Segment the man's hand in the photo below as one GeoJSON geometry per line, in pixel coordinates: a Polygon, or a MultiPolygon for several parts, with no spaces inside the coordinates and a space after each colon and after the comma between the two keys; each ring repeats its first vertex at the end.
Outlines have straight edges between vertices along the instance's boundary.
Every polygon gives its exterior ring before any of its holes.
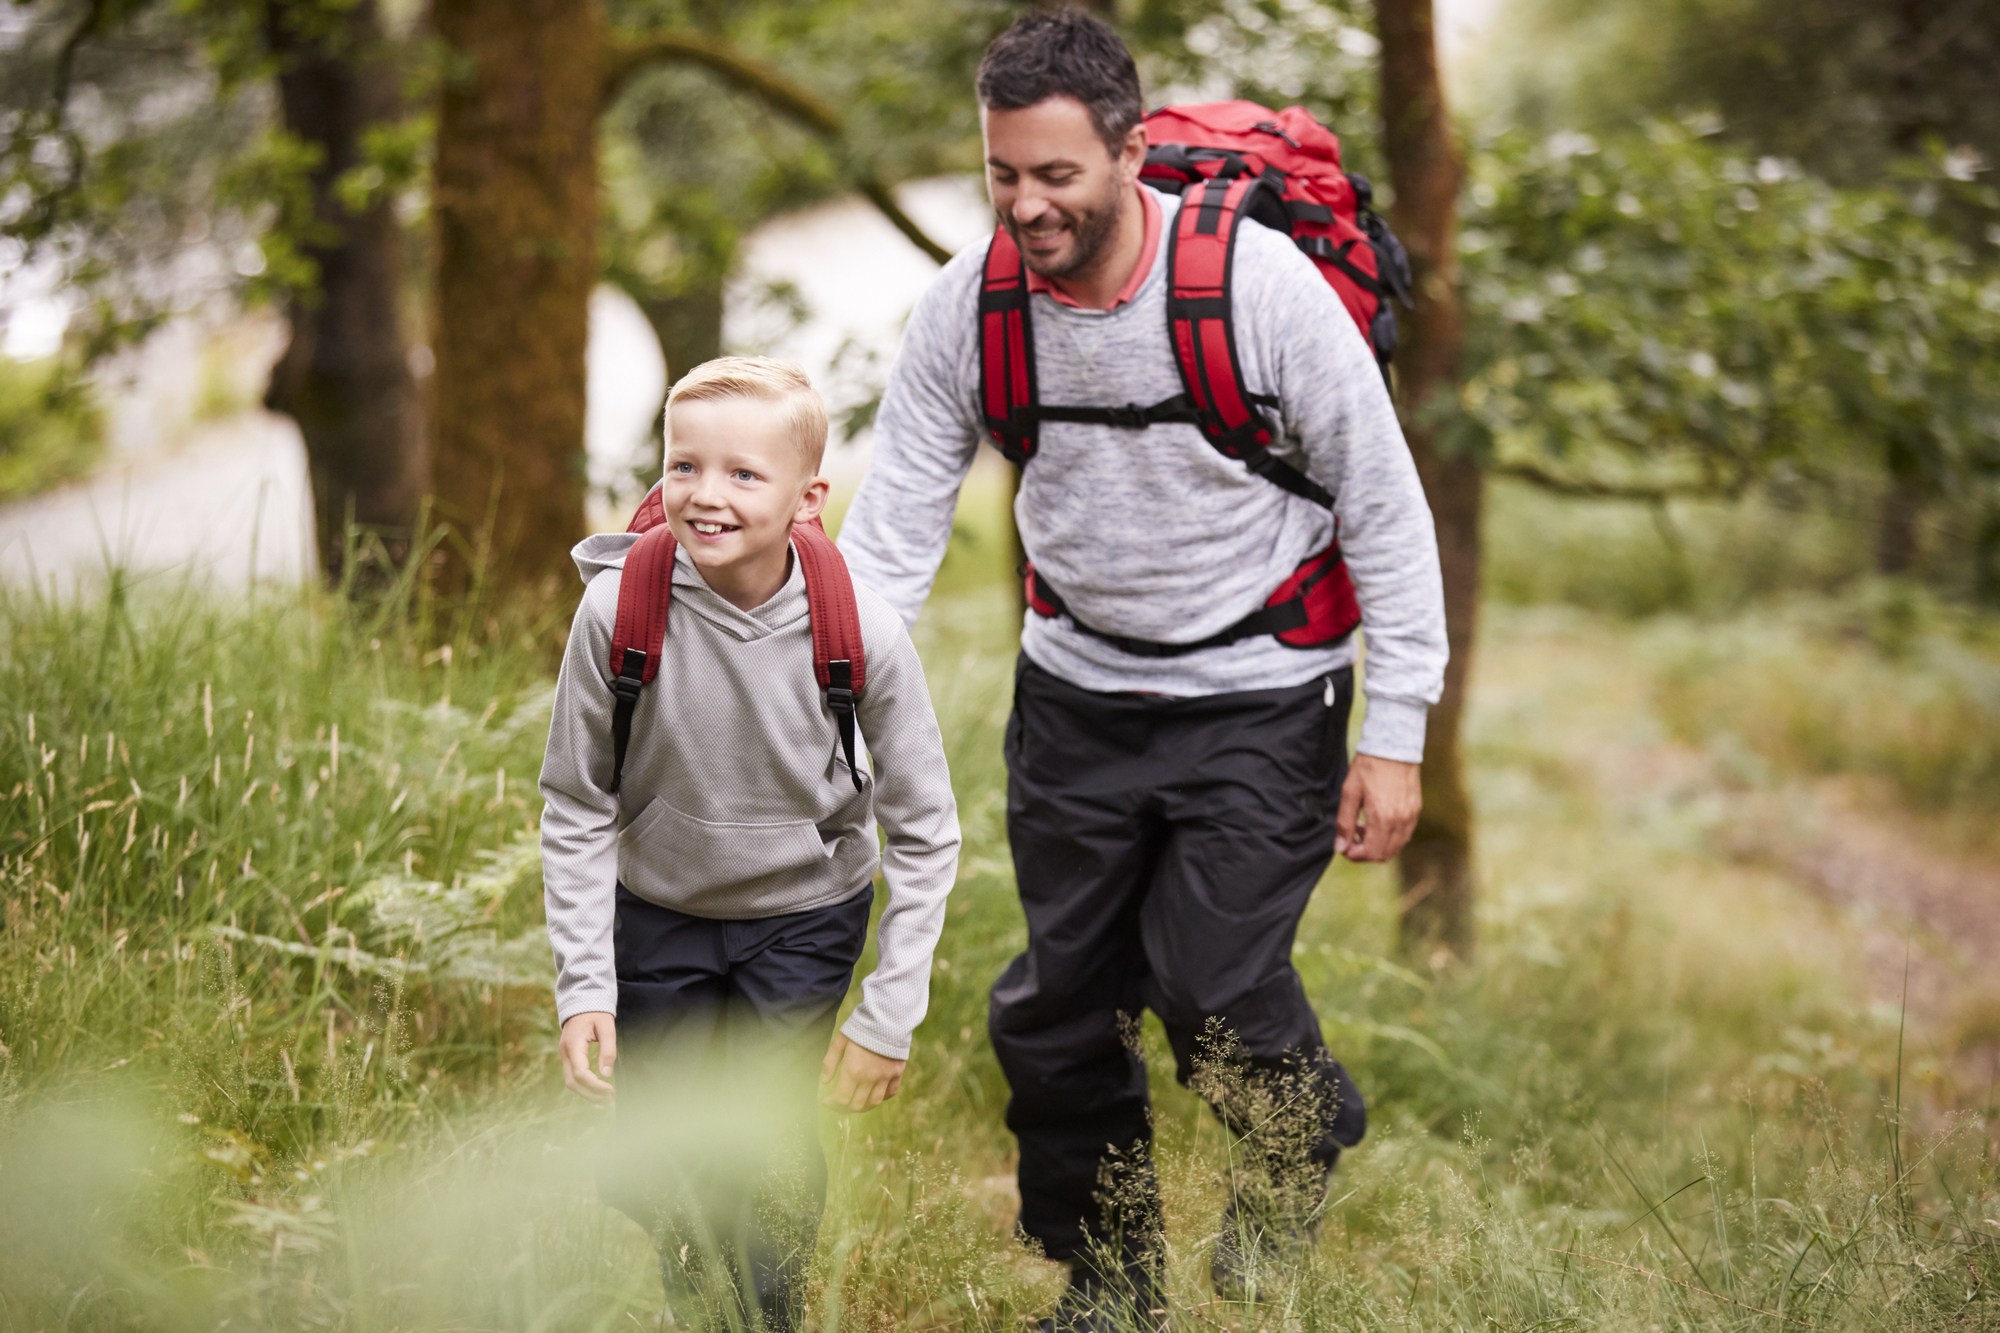
{"type": "Polygon", "coordinates": [[[898,1093],[907,1061],[883,1056],[852,1042],[843,1034],[835,1032],[822,1062],[820,1101],[837,1109],[853,1112],[867,1112],[898,1093]]]}
{"type": "Polygon", "coordinates": [[[594,1103],[607,1104],[612,1100],[614,1089],[609,1081],[617,1058],[617,1044],[614,1015],[604,1012],[586,1012],[573,1015],[561,1026],[560,1049],[564,1078],[568,1087],[594,1103]],[[595,1043],[598,1049],[598,1071],[593,1073],[589,1065],[588,1048],[595,1043]]]}
{"type": "Polygon", "coordinates": [[[1357,754],[1344,783],[1337,821],[1336,853],[1357,862],[1382,862],[1395,858],[1409,841],[1422,807],[1420,765],[1357,754]]]}

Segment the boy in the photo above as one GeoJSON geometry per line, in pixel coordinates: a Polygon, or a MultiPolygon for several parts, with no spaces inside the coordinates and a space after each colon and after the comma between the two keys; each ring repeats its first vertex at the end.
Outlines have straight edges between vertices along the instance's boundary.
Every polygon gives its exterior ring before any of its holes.
{"type": "Polygon", "coordinates": [[[558,679],[542,785],[545,891],[566,1083],[589,1100],[608,1103],[622,1034],[630,1072],[664,1089],[707,1091],[718,1068],[743,1079],[752,1047],[776,1056],[755,1079],[754,1094],[722,1106],[719,1137],[689,1133],[686,1108],[635,1098],[629,1077],[619,1120],[629,1143],[605,1192],[653,1231],[671,1304],[724,1298],[767,1328],[791,1328],[824,1197],[826,1173],[811,1115],[811,1056],[824,1041],[819,1097],[839,1109],[865,1112],[899,1091],[912,1032],[925,1013],[929,970],[960,842],[950,778],[919,662],[898,615],[865,588],[855,588],[867,680],[855,710],[873,765],[845,758],[838,725],[815,678],[807,585],[790,533],[821,515],[830,484],[818,474],[828,428],[824,403],[797,367],[761,358],[722,358],[694,368],[668,395],[661,506],[676,542],[670,605],[657,678],[635,704],[621,776],[615,781],[610,646],[630,534],[591,536],[573,552],[586,586],[558,679]],[[889,832],[879,861],[890,895],[877,932],[879,961],[851,1018],[828,1037],[863,946],[877,864],[876,817],[889,832]],[[777,1109],[776,1137],[739,1153],[743,1117],[777,1109]],[[695,1140],[653,1177],[652,1150],[678,1133],[695,1140]]]}

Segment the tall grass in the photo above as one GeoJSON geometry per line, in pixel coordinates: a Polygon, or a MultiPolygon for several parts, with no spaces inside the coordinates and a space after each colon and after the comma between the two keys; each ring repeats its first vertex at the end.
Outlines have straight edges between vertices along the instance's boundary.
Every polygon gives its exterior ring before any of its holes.
{"type": "MultiPolygon", "coordinates": [[[[533,833],[554,621],[450,635],[392,599],[372,611],[306,591],[229,605],[116,585],[104,602],[0,601],[0,896],[0,1327],[612,1328],[654,1318],[659,1283],[639,1229],[597,1203],[593,1182],[602,1118],[559,1094],[533,833]]],[[[1371,1137],[1342,1164],[1320,1242],[1247,1307],[1214,1302],[1205,1269],[1231,1162],[1245,1153],[1153,1059],[1175,1329],[1822,1327],[2000,1327],[2000,1196],[1988,1123],[1946,1106],[1912,1129],[1897,1023],[1858,992],[1855,940],[1779,878],[1713,854],[1704,804],[1606,784],[1589,750],[1660,722],[1651,686],[1552,620],[1504,613],[1491,620],[1472,738],[1486,871],[1480,957],[1443,975],[1392,956],[1394,884],[1380,868],[1336,867],[1306,916],[1295,957],[1331,1039],[1372,1100],[1371,1137]]],[[[986,987],[1024,938],[1006,851],[999,739],[1010,697],[1010,593],[972,579],[927,612],[921,641],[960,796],[967,848],[905,1094],[876,1114],[822,1122],[833,1187],[815,1270],[810,1320],[819,1329],[1014,1329],[1052,1302],[1059,1276],[1012,1241],[1012,1144],[1000,1121],[1006,1093],[983,1032],[986,987]]]]}

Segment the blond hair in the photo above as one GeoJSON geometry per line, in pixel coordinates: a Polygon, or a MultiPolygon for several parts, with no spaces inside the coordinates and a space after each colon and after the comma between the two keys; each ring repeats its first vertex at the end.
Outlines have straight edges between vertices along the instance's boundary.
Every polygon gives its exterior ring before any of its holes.
{"type": "Polygon", "coordinates": [[[676,382],[667,396],[663,432],[670,445],[672,432],[672,408],[678,403],[742,397],[773,403],[785,409],[787,422],[810,473],[818,473],[830,428],[825,402],[800,366],[768,357],[734,356],[713,359],[695,366],[676,382]]]}

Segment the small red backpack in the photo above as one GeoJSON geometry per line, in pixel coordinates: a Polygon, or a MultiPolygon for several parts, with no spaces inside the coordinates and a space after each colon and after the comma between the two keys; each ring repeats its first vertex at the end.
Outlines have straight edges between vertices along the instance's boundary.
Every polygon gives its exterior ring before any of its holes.
{"type": "MultiPolygon", "coordinates": [[[[643,688],[656,678],[666,632],[677,543],[665,518],[660,489],[655,485],[641,503],[626,531],[642,535],[625,556],[609,659],[615,701],[613,718],[614,768],[610,790],[619,790],[635,707],[643,688]]],[[[843,752],[857,791],[864,787],[857,762],[856,705],[865,688],[865,653],[853,585],[843,558],[817,518],[810,523],[793,525],[791,538],[805,581],[812,638],[815,677],[838,728],[843,752]]]]}
{"type": "MultiPolygon", "coordinates": [[[[979,304],[981,407],[988,433],[1002,454],[1022,467],[1036,454],[1042,421],[1077,422],[1135,429],[1173,421],[1196,424],[1213,447],[1279,487],[1331,510],[1335,500],[1321,485],[1272,454],[1274,399],[1251,393],[1243,382],[1234,339],[1230,265],[1238,226],[1246,218],[1288,234],[1338,294],[1386,373],[1397,340],[1392,298],[1409,304],[1411,278],[1405,250],[1371,206],[1372,190],[1365,178],[1343,172],[1337,138],[1299,106],[1276,112],[1246,100],[1166,107],[1146,117],[1150,145],[1141,179],[1183,199],[1167,244],[1169,327],[1184,392],[1157,404],[1102,406],[1043,405],[1038,399],[1025,265],[1005,227],[997,228],[987,252],[979,304]]],[[[1029,605],[1043,616],[1067,615],[1079,630],[1137,656],[1173,657],[1270,633],[1289,646],[1310,647],[1343,639],[1359,625],[1361,613],[1336,539],[1300,564],[1262,606],[1215,634],[1191,643],[1166,643],[1119,636],[1082,624],[1030,564],[1025,572],[1029,605]]]]}

